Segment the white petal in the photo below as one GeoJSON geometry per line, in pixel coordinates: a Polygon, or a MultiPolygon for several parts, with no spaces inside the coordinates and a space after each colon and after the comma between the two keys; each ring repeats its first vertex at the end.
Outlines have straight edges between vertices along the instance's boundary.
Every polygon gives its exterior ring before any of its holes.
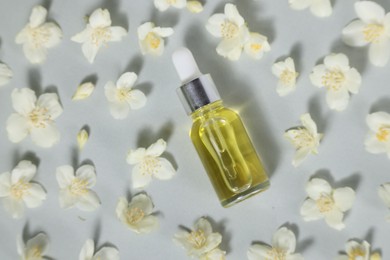
{"type": "Polygon", "coordinates": [[[125,215],[127,211],[128,207],[128,202],[126,198],[124,197],[120,197],[118,200],[116,207],[116,214],[118,218],[119,219],[123,222],[125,223],[126,219],[125,220],[125,215]]]}
{"type": "Polygon", "coordinates": [[[12,103],[14,110],[18,113],[22,115],[28,115],[35,107],[36,100],[36,96],[34,91],[28,88],[23,88],[21,89],[14,89],[11,95],[12,103]]]}
{"type": "Polygon", "coordinates": [[[337,230],[341,230],[345,228],[345,224],[343,222],[343,214],[341,211],[337,210],[333,210],[329,212],[328,212],[324,215],[326,223],[331,227],[337,230]]]}
{"type": "Polygon", "coordinates": [[[63,110],[63,109],[60,104],[59,101],[58,95],[55,93],[44,93],[46,94],[42,94],[38,99],[37,104],[38,107],[45,108],[47,109],[47,114],[50,115],[51,119],[55,119],[60,115],[62,114],[63,110]]]}
{"type": "Polygon", "coordinates": [[[80,252],[79,256],[79,260],[91,260],[93,256],[94,250],[94,241],[90,239],[88,239],[83,246],[80,252]]]}
{"type": "Polygon", "coordinates": [[[78,198],[76,205],[77,208],[84,211],[93,211],[97,209],[100,205],[101,204],[100,200],[98,196],[94,191],[90,190],[87,193],[79,197],[78,198]]]}
{"type": "Polygon", "coordinates": [[[310,221],[317,220],[323,218],[323,216],[321,212],[319,210],[316,204],[316,201],[315,201],[311,199],[306,199],[303,204],[300,210],[300,213],[302,217],[303,217],[305,221],[310,221]]]}
{"type": "Polygon", "coordinates": [[[236,6],[232,4],[228,3],[225,6],[224,11],[227,18],[235,23],[238,27],[242,26],[245,22],[243,18],[239,13],[236,6]]]}
{"type": "Polygon", "coordinates": [[[352,189],[348,187],[343,187],[345,188],[339,188],[334,190],[333,195],[333,200],[334,198],[335,205],[340,211],[344,212],[350,209],[351,209],[355,199],[355,191],[352,189]]]}
{"type": "Polygon", "coordinates": [[[20,142],[28,135],[30,126],[28,121],[27,118],[18,114],[15,113],[10,115],[10,116],[7,120],[6,127],[9,140],[14,143],[18,143],[20,142]]]}
{"type": "Polygon", "coordinates": [[[315,0],[310,7],[311,12],[315,15],[319,17],[327,17],[331,15],[332,13],[332,8],[330,0],[315,0]]]}
{"type": "Polygon", "coordinates": [[[195,223],[194,228],[195,231],[200,230],[202,230],[206,238],[208,236],[212,233],[212,228],[210,222],[205,218],[201,218],[195,223]]]}
{"type": "Polygon", "coordinates": [[[28,24],[27,26],[22,29],[16,36],[15,39],[15,43],[18,44],[23,44],[27,42],[28,40],[29,42],[29,32],[30,28],[28,24]]]}
{"type": "Polygon", "coordinates": [[[35,6],[32,10],[32,12],[29,19],[30,26],[34,28],[39,26],[43,24],[45,22],[47,15],[47,11],[44,7],[39,5],[40,6],[35,6]]]}
{"type": "Polygon", "coordinates": [[[61,208],[66,209],[74,207],[75,205],[78,201],[76,196],[75,196],[71,193],[69,191],[66,187],[65,189],[61,189],[59,193],[59,203],[61,208]]]}
{"type": "Polygon", "coordinates": [[[4,197],[9,196],[11,184],[11,174],[9,172],[5,172],[5,173],[0,174],[0,197],[4,197]]]}
{"type": "Polygon", "coordinates": [[[144,217],[141,221],[134,225],[134,231],[141,234],[146,234],[151,232],[159,227],[158,217],[151,215],[148,216],[144,217]]]}
{"type": "Polygon", "coordinates": [[[144,40],[148,34],[155,26],[154,23],[150,22],[146,22],[138,27],[137,31],[138,35],[138,37],[140,40],[144,40]]]}
{"type": "Polygon", "coordinates": [[[21,200],[16,200],[10,197],[5,197],[1,200],[3,200],[3,204],[4,208],[14,219],[18,219],[22,217],[24,213],[24,208],[23,201],[21,200]]]}
{"type": "Polygon", "coordinates": [[[273,64],[271,69],[274,76],[275,75],[276,77],[280,77],[280,76],[287,68],[285,61],[279,61],[281,62],[277,62],[273,64]]]}
{"type": "Polygon", "coordinates": [[[160,138],[154,143],[149,146],[146,151],[146,155],[153,156],[153,157],[157,157],[161,155],[166,149],[167,144],[166,143],[163,139],[160,138]]]}
{"type": "Polygon", "coordinates": [[[311,3],[311,0],[288,0],[289,4],[290,7],[295,10],[301,10],[305,9],[309,7],[311,3]]]}
{"type": "Polygon", "coordinates": [[[34,256],[36,252],[35,250],[38,249],[41,253],[43,255],[48,251],[49,245],[49,239],[47,235],[43,233],[40,233],[26,242],[26,248],[31,249],[32,249],[32,252],[28,252],[27,254],[27,258],[30,259],[34,259],[34,256]]]}
{"type": "Polygon", "coordinates": [[[370,45],[369,50],[369,56],[370,62],[374,65],[379,67],[383,67],[387,65],[390,58],[390,39],[386,39],[378,43],[374,43],[370,45]]]}
{"type": "Polygon", "coordinates": [[[310,79],[312,84],[315,86],[319,87],[323,87],[323,77],[326,73],[327,70],[325,65],[324,64],[320,64],[320,65],[315,66],[312,71],[310,75],[310,79]]]}
{"type": "Polygon", "coordinates": [[[174,176],[176,172],[172,165],[167,159],[163,158],[158,158],[158,161],[160,166],[159,169],[152,175],[158,179],[162,180],[166,180],[170,179],[174,176]]]}
{"type": "Polygon", "coordinates": [[[139,163],[143,160],[146,154],[146,149],[144,148],[139,148],[135,150],[131,150],[128,152],[127,159],[127,163],[131,165],[139,163]]]}
{"type": "Polygon", "coordinates": [[[115,84],[111,81],[108,81],[104,87],[106,99],[110,102],[116,102],[118,101],[117,92],[117,88],[115,84]]]}
{"type": "Polygon", "coordinates": [[[367,42],[363,33],[363,31],[366,25],[363,21],[359,20],[354,20],[356,21],[353,21],[345,27],[342,31],[342,39],[345,44],[352,46],[363,46],[367,44],[367,42]]]}
{"type": "Polygon", "coordinates": [[[330,108],[337,111],[341,111],[345,110],[349,102],[350,97],[347,89],[341,89],[337,91],[335,91],[331,90],[327,92],[326,99],[327,103],[329,107],[330,108]]]}
{"type": "Polygon", "coordinates": [[[137,74],[133,72],[127,72],[123,74],[122,74],[118,80],[117,79],[116,85],[117,87],[124,88],[132,88],[137,79],[137,74]]]}
{"type": "Polygon", "coordinates": [[[253,244],[255,245],[251,245],[248,250],[247,253],[248,260],[257,260],[261,259],[262,260],[266,260],[269,255],[269,251],[272,250],[272,247],[262,244],[253,244]]]}
{"type": "Polygon", "coordinates": [[[329,69],[336,69],[344,71],[350,69],[349,64],[349,60],[347,56],[345,54],[341,53],[335,54],[334,53],[329,55],[324,58],[324,62],[325,66],[329,69]]]}
{"type": "Polygon", "coordinates": [[[186,5],[188,10],[193,13],[199,13],[203,11],[204,10],[203,5],[200,1],[194,0],[189,0],[186,5]]]}
{"type": "Polygon", "coordinates": [[[154,27],[152,30],[152,32],[156,33],[158,36],[163,37],[167,37],[171,36],[174,32],[174,31],[172,28],[168,27],[154,27]]]}
{"type": "Polygon", "coordinates": [[[346,78],[345,86],[346,86],[350,93],[357,94],[359,91],[362,81],[361,75],[360,74],[355,68],[351,68],[350,70],[345,73],[344,74],[346,78]]]}
{"type": "Polygon", "coordinates": [[[124,101],[120,101],[118,102],[110,102],[109,105],[111,115],[116,119],[120,119],[121,120],[126,118],[127,117],[130,110],[130,107],[128,103],[124,101]]]}
{"type": "Polygon", "coordinates": [[[306,191],[309,197],[314,200],[318,200],[321,196],[322,195],[330,195],[332,191],[332,188],[328,182],[322,179],[318,178],[312,178],[306,185],[306,191]]]}
{"type": "Polygon", "coordinates": [[[13,73],[11,69],[6,64],[0,63],[0,86],[2,86],[8,83],[13,76],[13,73]]]}
{"type": "Polygon", "coordinates": [[[139,109],[145,106],[147,99],[145,95],[142,91],[138,90],[133,90],[128,94],[130,94],[130,98],[129,102],[130,108],[134,110],[139,109]]]}
{"type": "Polygon", "coordinates": [[[300,119],[301,121],[303,126],[313,135],[316,135],[317,133],[317,126],[316,124],[311,117],[312,116],[308,113],[304,114],[300,117],[300,119]]]}
{"type": "Polygon", "coordinates": [[[213,14],[208,20],[208,22],[206,26],[206,29],[214,36],[219,38],[222,37],[221,30],[221,24],[224,23],[226,18],[224,14],[213,14]]]}
{"type": "Polygon", "coordinates": [[[60,138],[60,133],[57,127],[52,123],[48,123],[44,128],[32,128],[31,131],[31,138],[34,143],[39,146],[45,148],[49,148],[53,146],[55,144],[59,142],[60,138]]]}
{"type": "Polygon", "coordinates": [[[79,85],[76,91],[72,97],[72,100],[82,100],[87,98],[91,95],[95,88],[95,85],[91,82],[86,82],[80,85],[79,85]]]}
{"type": "Polygon", "coordinates": [[[46,59],[47,53],[47,49],[43,46],[34,46],[29,43],[27,43],[23,45],[23,50],[26,57],[31,63],[35,64],[39,64],[43,63],[46,59]]]}
{"type": "Polygon", "coordinates": [[[387,144],[378,140],[375,134],[371,135],[370,133],[366,138],[365,143],[365,147],[367,151],[374,154],[385,153],[387,152],[387,144]]]}
{"type": "Polygon", "coordinates": [[[286,260],[304,260],[304,257],[300,254],[296,253],[298,254],[292,254],[287,256],[286,260]]]}
{"type": "Polygon", "coordinates": [[[74,170],[72,166],[68,165],[64,165],[64,166],[57,167],[56,172],[56,177],[60,188],[63,189],[67,188],[73,181],[75,178],[74,174],[74,170]]]}
{"type": "Polygon", "coordinates": [[[42,29],[46,30],[47,32],[47,37],[44,43],[43,42],[43,47],[47,48],[51,48],[59,44],[62,38],[62,31],[56,24],[52,23],[44,23],[46,24],[42,25],[42,29]]]}
{"type": "Polygon", "coordinates": [[[106,260],[118,260],[120,259],[119,255],[119,251],[115,248],[111,247],[103,247],[94,255],[93,260],[101,260],[99,259],[106,260]]]}
{"type": "Polygon", "coordinates": [[[240,39],[236,37],[237,38],[226,40],[222,40],[218,46],[217,46],[216,50],[218,54],[231,60],[237,60],[240,58],[243,46],[241,43],[240,39]]]}
{"type": "Polygon", "coordinates": [[[272,246],[275,248],[281,249],[288,254],[292,254],[295,250],[296,244],[296,238],[293,232],[288,229],[284,227],[282,227],[274,234],[273,239],[272,246]]]}
{"type": "Polygon", "coordinates": [[[294,84],[289,85],[285,85],[283,82],[279,81],[278,81],[276,90],[279,95],[280,96],[282,97],[287,95],[296,90],[296,85],[294,84]]]}
{"type": "Polygon", "coordinates": [[[127,35],[127,31],[123,27],[117,26],[113,26],[108,29],[110,33],[110,37],[109,41],[113,42],[117,42],[122,40],[123,37],[127,35]]]}
{"type": "Polygon", "coordinates": [[[222,249],[216,248],[208,252],[204,255],[200,257],[200,260],[225,260],[225,258],[226,252],[221,250],[222,249]]]}
{"type": "Polygon", "coordinates": [[[148,185],[152,178],[152,176],[144,172],[143,171],[140,166],[140,164],[136,164],[133,168],[132,173],[132,182],[133,188],[142,188],[148,185]]]}
{"type": "Polygon", "coordinates": [[[154,0],[154,4],[156,8],[160,11],[162,11],[162,12],[167,10],[170,6],[170,5],[167,0],[154,0]]]}
{"type": "Polygon", "coordinates": [[[381,198],[388,208],[390,208],[390,183],[386,183],[382,185],[381,185],[378,190],[378,194],[380,198],[381,198]]]}
{"type": "Polygon", "coordinates": [[[89,20],[90,25],[94,28],[98,28],[100,27],[102,28],[107,27],[111,25],[111,20],[109,11],[107,9],[103,9],[99,8],[100,9],[97,9],[90,15],[89,20]]]}
{"type": "Polygon", "coordinates": [[[91,165],[83,165],[76,170],[76,177],[79,179],[87,181],[87,183],[88,183],[86,187],[89,188],[93,187],[96,183],[96,178],[95,167],[91,165]]]}
{"type": "Polygon", "coordinates": [[[364,241],[361,243],[359,243],[355,241],[351,240],[346,243],[346,251],[348,254],[352,254],[354,250],[355,249],[357,248],[362,250],[364,253],[364,258],[362,259],[366,259],[368,260],[370,249],[370,245],[368,242],[364,241]]]}
{"type": "Polygon", "coordinates": [[[90,34],[91,34],[93,29],[88,25],[87,25],[86,29],[85,29],[79,33],[71,37],[71,40],[78,43],[82,43],[86,42],[89,38],[90,34]]]}
{"type": "Polygon", "coordinates": [[[89,138],[89,134],[88,133],[85,129],[81,129],[77,135],[77,143],[80,151],[81,150],[82,150],[87,142],[89,138]]]}
{"type": "Polygon", "coordinates": [[[270,46],[268,42],[266,37],[258,33],[250,33],[250,38],[248,42],[244,45],[244,51],[251,57],[255,59],[260,59],[263,55],[264,52],[268,52],[270,50],[270,46]]]}
{"type": "Polygon", "coordinates": [[[176,8],[180,9],[185,7],[187,2],[187,0],[178,0],[174,1],[172,5],[176,8]]]}
{"type": "Polygon", "coordinates": [[[128,205],[128,207],[129,209],[134,208],[138,208],[142,210],[145,214],[146,215],[150,215],[152,212],[154,207],[152,201],[150,197],[146,195],[141,193],[133,197],[131,201],[128,205]]]}
{"type": "Polygon", "coordinates": [[[390,114],[386,112],[380,111],[378,112],[377,112],[370,114],[366,117],[366,121],[369,127],[373,132],[377,132],[379,129],[379,128],[384,126],[385,125],[390,125],[390,114]]]}
{"type": "Polygon", "coordinates": [[[29,183],[30,186],[28,190],[28,194],[24,196],[23,195],[23,200],[28,208],[35,208],[41,205],[44,199],[45,201],[46,197],[46,193],[42,186],[36,183],[29,183]]]}
{"type": "Polygon", "coordinates": [[[202,251],[207,252],[208,252],[215,248],[219,246],[222,240],[222,236],[218,233],[211,233],[207,238],[206,243],[202,249],[202,251]]]}
{"type": "Polygon", "coordinates": [[[295,152],[295,153],[294,157],[292,161],[292,165],[295,167],[297,167],[305,160],[312,150],[312,148],[310,147],[303,147],[299,149],[295,152]]]}
{"type": "Polygon", "coordinates": [[[26,257],[25,252],[25,246],[26,248],[23,238],[21,234],[17,236],[17,251],[19,255],[23,259],[27,258],[26,257]]]}
{"type": "Polygon", "coordinates": [[[96,56],[99,50],[100,46],[101,45],[94,44],[91,42],[87,41],[83,43],[82,47],[82,51],[84,55],[90,63],[93,63],[96,56]]]}
{"type": "Polygon", "coordinates": [[[373,23],[382,23],[383,20],[385,16],[385,11],[383,7],[382,7],[378,4],[372,1],[361,1],[355,3],[355,10],[356,12],[358,17],[366,23],[368,24],[373,23]]]}
{"type": "Polygon", "coordinates": [[[22,160],[24,161],[20,161],[16,167],[12,170],[11,175],[11,180],[13,184],[17,183],[21,179],[25,181],[25,182],[29,182],[34,176],[36,174],[37,168],[32,162],[27,160],[22,160]]]}

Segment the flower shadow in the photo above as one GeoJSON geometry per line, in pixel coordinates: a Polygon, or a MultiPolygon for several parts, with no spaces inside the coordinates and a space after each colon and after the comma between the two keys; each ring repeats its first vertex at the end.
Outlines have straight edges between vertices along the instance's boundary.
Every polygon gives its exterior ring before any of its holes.
{"type": "Polygon", "coordinates": [[[84,84],[85,83],[90,82],[94,85],[96,86],[98,78],[97,74],[91,74],[83,78],[81,82],[80,83],[80,84],[84,84]]]}
{"type": "Polygon", "coordinates": [[[389,113],[390,113],[390,97],[383,97],[373,104],[370,109],[370,113],[372,113],[382,111],[389,113]]]}
{"type": "Polygon", "coordinates": [[[28,74],[28,84],[29,86],[36,94],[38,97],[41,93],[42,95],[42,88],[41,83],[42,85],[42,79],[40,69],[37,67],[33,67],[29,69],[28,74]]]}
{"type": "Polygon", "coordinates": [[[251,136],[254,146],[264,160],[267,169],[270,177],[275,172],[279,162],[281,152],[279,147],[273,138],[273,131],[266,119],[265,112],[259,101],[254,99],[254,94],[247,82],[244,76],[237,75],[234,71],[234,69],[230,62],[221,57],[213,50],[214,53],[210,53],[211,46],[215,45],[210,39],[205,28],[197,23],[188,28],[188,32],[185,36],[185,42],[188,48],[193,52],[199,66],[202,70],[211,74],[223,99],[230,106],[238,109],[243,120],[251,136]],[[198,39],[204,39],[204,43],[200,45],[198,39]]]}
{"type": "MultiPolygon", "coordinates": [[[[35,232],[31,232],[30,230],[30,226],[28,222],[27,221],[23,228],[21,238],[25,244],[26,244],[29,239],[31,239],[37,235],[41,233],[46,234],[44,235],[48,236],[47,233],[43,232],[44,231],[35,232]]],[[[45,255],[44,259],[50,260],[54,260],[56,259],[45,255]]]]}
{"type": "Polygon", "coordinates": [[[101,219],[99,218],[95,221],[93,233],[92,237],[96,245],[99,243],[99,240],[101,236],[101,227],[102,227],[101,223],[101,219]]]}
{"type": "Polygon", "coordinates": [[[139,73],[140,74],[144,64],[144,60],[142,56],[140,55],[135,55],[137,56],[133,57],[126,67],[124,72],[122,73],[129,72],[133,72],[137,74],[139,77],[139,73]]]}
{"type": "Polygon", "coordinates": [[[31,161],[37,168],[39,168],[40,160],[37,156],[36,153],[29,151],[25,152],[24,154],[20,154],[19,150],[15,150],[14,152],[12,162],[13,160],[13,165],[16,166],[20,161],[25,160],[31,161]]]}
{"type": "Polygon", "coordinates": [[[326,133],[329,126],[329,122],[330,122],[334,114],[329,111],[325,114],[322,109],[320,99],[323,98],[319,95],[314,95],[309,99],[308,106],[308,110],[314,122],[316,123],[318,130],[319,133],[326,133]]]}
{"type": "Polygon", "coordinates": [[[326,180],[332,187],[334,189],[345,187],[349,187],[353,189],[356,192],[358,189],[362,178],[360,173],[354,173],[351,175],[345,178],[338,181],[335,181],[333,177],[328,169],[320,169],[314,174],[310,177],[310,181],[314,178],[320,178],[326,180]]]}
{"type": "Polygon", "coordinates": [[[221,250],[226,251],[227,254],[231,252],[232,249],[230,244],[231,242],[232,237],[232,233],[226,230],[226,224],[228,221],[227,219],[223,219],[217,222],[212,218],[208,216],[204,217],[204,218],[208,220],[212,226],[213,232],[217,232],[221,234],[222,238],[222,241],[220,245],[219,246],[221,250]]]}
{"type": "Polygon", "coordinates": [[[152,3],[152,12],[150,16],[151,17],[149,21],[153,22],[156,26],[165,27],[174,27],[178,24],[179,20],[180,10],[174,8],[170,8],[164,12],[160,12],[152,3]]]}
{"type": "Polygon", "coordinates": [[[101,4],[100,4],[93,10],[91,10],[90,14],[96,9],[98,8],[107,9],[109,10],[112,22],[112,26],[120,26],[124,28],[128,31],[129,25],[127,13],[119,10],[121,2],[120,0],[102,0],[101,4]]]}

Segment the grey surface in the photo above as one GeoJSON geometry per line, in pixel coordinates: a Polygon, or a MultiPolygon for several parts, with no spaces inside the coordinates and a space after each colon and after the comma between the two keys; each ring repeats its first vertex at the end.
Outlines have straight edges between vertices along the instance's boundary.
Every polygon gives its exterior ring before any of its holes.
{"type": "MultiPolygon", "coordinates": [[[[270,242],[273,234],[279,227],[286,224],[298,234],[298,250],[308,259],[333,259],[344,247],[345,242],[351,238],[367,239],[375,249],[381,248],[385,260],[390,258],[390,224],[385,222],[385,217],[389,212],[377,195],[377,186],[390,180],[390,160],[384,155],[373,155],[366,152],[363,143],[368,129],[364,120],[368,113],[381,110],[390,112],[389,67],[375,68],[368,63],[365,49],[352,49],[340,42],[340,34],[343,27],[355,17],[352,0],[336,0],[332,17],[324,19],[315,18],[307,11],[298,12],[290,10],[286,1],[235,1],[251,30],[268,35],[273,50],[260,61],[253,61],[244,55],[239,62],[230,62],[218,56],[215,51],[218,40],[209,35],[204,26],[209,16],[215,12],[222,12],[225,1],[208,0],[204,13],[196,15],[183,10],[160,13],[153,7],[152,1],[70,1],[60,0],[42,2],[49,8],[49,16],[60,24],[65,35],[61,44],[50,51],[47,62],[40,66],[30,65],[23,55],[21,47],[14,44],[14,38],[27,22],[32,7],[41,1],[0,0],[0,60],[10,65],[16,75],[9,85],[0,89],[0,172],[11,170],[20,159],[29,158],[40,164],[36,178],[48,191],[48,198],[40,208],[28,210],[26,216],[19,220],[13,220],[0,207],[0,260],[17,259],[16,240],[18,235],[32,236],[41,231],[46,232],[51,240],[50,256],[56,259],[77,259],[81,248],[87,238],[94,238],[99,248],[106,243],[115,245],[120,251],[121,259],[187,259],[184,250],[173,244],[172,237],[180,225],[191,227],[195,220],[204,215],[210,218],[215,229],[223,234],[222,249],[228,252],[227,259],[246,259],[246,251],[253,241],[270,242]],[[257,149],[261,154],[270,172],[272,186],[269,191],[228,209],[220,206],[188,136],[191,123],[174,92],[179,83],[169,57],[176,48],[185,45],[193,51],[202,71],[212,75],[226,104],[239,110],[257,149]],[[161,228],[152,234],[139,236],[126,229],[115,217],[115,208],[118,197],[135,193],[130,187],[130,167],[125,160],[128,149],[148,145],[161,137],[168,141],[167,157],[178,167],[178,175],[168,182],[154,181],[146,190],[153,200],[160,217],[161,228]],[[6,137],[5,123],[12,110],[10,95],[13,88],[30,87],[40,93],[54,91],[59,93],[65,111],[57,120],[62,136],[59,144],[50,149],[37,148],[27,139],[19,144],[12,144],[6,137]],[[299,209],[305,197],[304,185],[312,175],[324,176],[337,187],[347,185],[357,190],[357,200],[345,219],[347,227],[341,232],[331,229],[323,221],[304,222],[299,214],[299,209]],[[311,85],[308,76],[312,67],[330,52],[343,52],[349,56],[352,64],[363,74],[363,83],[360,93],[353,97],[346,111],[339,113],[330,110],[325,103],[325,92],[311,85]],[[55,178],[55,168],[65,164],[77,165],[86,160],[92,161],[97,169],[98,180],[95,188],[102,201],[102,207],[95,212],[86,213],[73,209],[64,211],[58,207],[58,185],[55,178]],[[81,53],[81,46],[70,41],[70,37],[84,28],[83,17],[98,7],[109,7],[114,24],[129,28],[129,34],[119,43],[113,43],[99,53],[94,64],[90,66],[81,53]],[[104,84],[128,70],[139,74],[138,87],[148,95],[148,103],[143,109],[131,112],[126,120],[118,121],[111,118],[103,89],[104,84]],[[309,158],[301,167],[295,169],[290,165],[294,150],[282,136],[285,129],[299,124],[299,115],[309,111],[325,136],[317,156],[309,158]],[[136,27],[149,19],[162,26],[173,26],[176,32],[168,39],[165,54],[158,58],[141,56],[137,42],[136,27]],[[289,55],[295,59],[300,74],[297,91],[283,99],[276,94],[276,81],[270,69],[274,61],[289,55]],[[88,77],[96,80],[97,88],[88,100],[73,103],[70,99],[77,85],[88,77]],[[75,138],[78,131],[85,124],[91,129],[91,137],[84,150],[78,154],[75,138]]],[[[390,11],[390,1],[377,1],[390,11]]]]}

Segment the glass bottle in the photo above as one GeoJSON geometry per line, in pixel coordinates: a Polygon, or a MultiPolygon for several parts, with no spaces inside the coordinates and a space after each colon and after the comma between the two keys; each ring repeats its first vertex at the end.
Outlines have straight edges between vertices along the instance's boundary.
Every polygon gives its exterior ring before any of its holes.
{"type": "Polygon", "coordinates": [[[202,75],[199,70],[191,52],[187,49],[182,48],[176,51],[173,55],[173,61],[180,78],[184,84],[177,91],[187,113],[191,116],[193,123],[190,133],[190,137],[204,166],[223,207],[228,207],[251,196],[267,189],[270,185],[266,172],[262,163],[254,148],[245,128],[238,114],[232,110],[223,106],[220,96],[210,75],[202,75]]]}

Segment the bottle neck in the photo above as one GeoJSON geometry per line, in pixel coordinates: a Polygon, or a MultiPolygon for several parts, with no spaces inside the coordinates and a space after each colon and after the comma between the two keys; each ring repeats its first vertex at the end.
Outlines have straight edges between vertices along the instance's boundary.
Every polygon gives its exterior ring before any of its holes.
{"type": "Polygon", "coordinates": [[[204,116],[210,112],[223,108],[223,104],[222,100],[219,100],[215,101],[202,107],[201,107],[190,114],[191,118],[194,120],[198,119],[200,117],[204,116]]]}

